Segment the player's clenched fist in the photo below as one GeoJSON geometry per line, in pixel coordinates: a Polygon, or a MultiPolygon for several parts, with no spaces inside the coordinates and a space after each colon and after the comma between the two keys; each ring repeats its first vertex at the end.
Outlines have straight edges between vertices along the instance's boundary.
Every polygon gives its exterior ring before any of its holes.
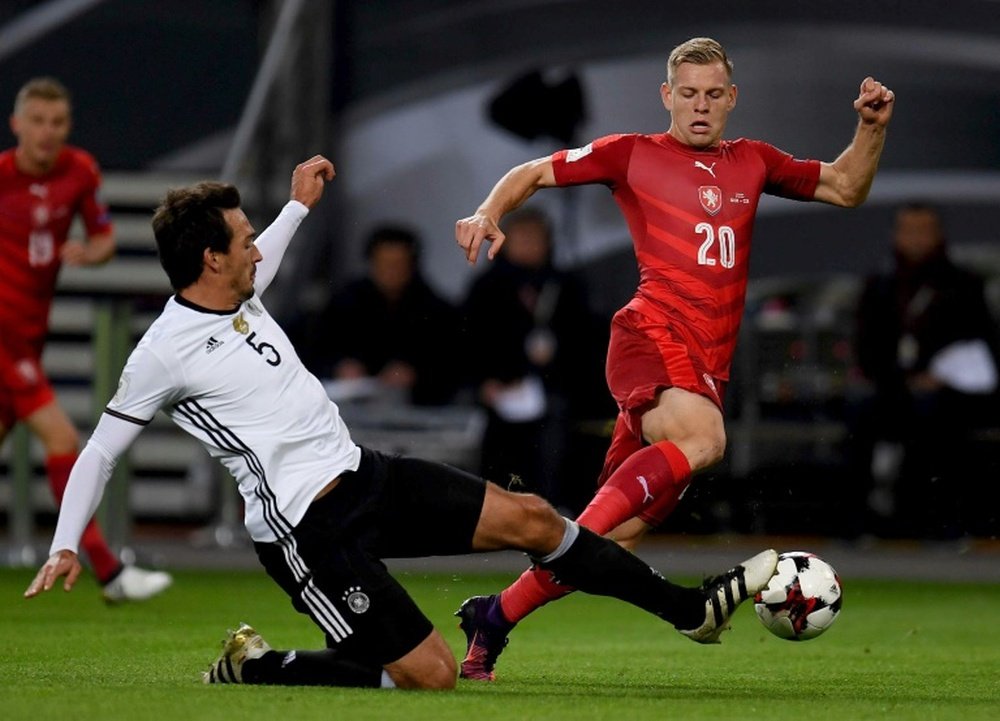
{"type": "Polygon", "coordinates": [[[869,76],[862,81],[858,98],[854,101],[854,107],[863,122],[879,124],[883,126],[887,124],[891,116],[895,97],[894,93],[880,82],[869,76]]]}
{"type": "Polygon", "coordinates": [[[308,160],[296,166],[293,172],[290,197],[311,209],[318,202],[322,195],[325,183],[333,179],[336,174],[333,163],[321,155],[316,155],[308,160]]]}

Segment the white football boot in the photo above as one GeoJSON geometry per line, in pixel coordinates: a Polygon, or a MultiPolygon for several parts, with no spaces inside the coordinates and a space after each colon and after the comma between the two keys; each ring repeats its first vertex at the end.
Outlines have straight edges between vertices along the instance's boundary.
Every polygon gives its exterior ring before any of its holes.
{"type": "Polygon", "coordinates": [[[705,621],[695,629],[687,630],[678,629],[680,633],[697,642],[705,644],[714,644],[721,643],[719,638],[722,632],[728,628],[731,615],[740,604],[767,586],[777,567],[778,555],[774,549],[768,549],[743,562],[727,572],[706,580],[701,586],[706,595],[705,607],[706,611],[705,621]]]}

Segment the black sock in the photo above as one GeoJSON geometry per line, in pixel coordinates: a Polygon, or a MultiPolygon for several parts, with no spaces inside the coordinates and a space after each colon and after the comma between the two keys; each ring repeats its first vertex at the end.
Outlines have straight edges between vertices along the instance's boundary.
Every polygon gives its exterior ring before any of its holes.
{"type": "Polygon", "coordinates": [[[247,684],[364,687],[381,687],[383,669],[343,658],[334,648],[314,651],[268,651],[259,658],[246,660],[242,667],[242,681],[247,684]]]}
{"type": "Polygon", "coordinates": [[[587,593],[614,597],[644,609],[682,629],[689,629],[699,627],[705,618],[705,597],[701,589],[682,587],[670,582],[640,559],[614,542],[580,526],[578,538],[560,557],[548,562],[537,562],[540,566],[551,570],[559,580],[587,593]]]}

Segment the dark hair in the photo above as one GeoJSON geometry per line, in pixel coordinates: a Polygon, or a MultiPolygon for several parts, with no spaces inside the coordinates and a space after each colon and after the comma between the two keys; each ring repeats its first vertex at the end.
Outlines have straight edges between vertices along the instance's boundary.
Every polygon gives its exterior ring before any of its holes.
{"type": "Polygon", "coordinates": [[[155,212],[152,223],[160,261],[174,289],[179,291],[195,283],[202,274],[204,249],[227,254],[231,240],[231,230],[223,215],[223,211],[240,207],[240,196],[236,186],[215,182],[203,182],[186,188],[171,189],[155,212]]]}
{"type": "Polygon", "coordinates": [[[393,244],[402,245],[409,249],[415,263],[419,257],[420,249],[419,238],[415,232],[405,227],[396,225],[382,225],[374,228],[367,237],[364,254],[366,259],[370,259],[379,246],[393,244]]]}

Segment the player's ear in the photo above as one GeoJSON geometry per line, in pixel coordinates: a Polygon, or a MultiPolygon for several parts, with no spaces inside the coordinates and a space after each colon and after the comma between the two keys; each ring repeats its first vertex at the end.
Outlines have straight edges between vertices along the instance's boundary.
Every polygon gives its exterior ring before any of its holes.
{"type": "Polygon", "coordinates": [[[218,253],[214,251],[210,248],[206,247],[203,251],[203,266],[217,272],[219,266],[218,253]]]}
{"type": "Polygon", "coordinates": [[[731,111],[736,105],[738,92],[738,88],[735,84],[731,84],[730,86],[728,108],[731,111]]]}
{"type": "Polygon", "coordinates": [[[671,87],[665,82],[661,84],[660,91],[662,103],[667,111],[671,111],[672,100],[671,93],[671,87]]]}

